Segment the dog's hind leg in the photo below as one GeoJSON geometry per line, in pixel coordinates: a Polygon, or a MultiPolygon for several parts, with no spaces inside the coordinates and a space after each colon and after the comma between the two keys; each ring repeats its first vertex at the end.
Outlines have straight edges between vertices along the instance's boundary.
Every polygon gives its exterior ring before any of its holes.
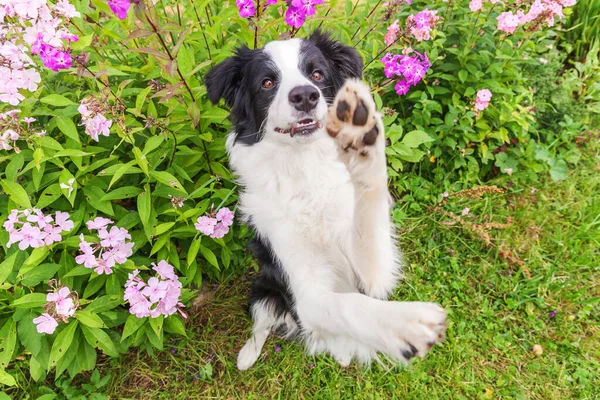
{"type": "Polygon", "coordinates": [[[249,311],[254,323],[252,331],[252,336],[243,347],[238,356],[237,366],[241,371],[250,368],[257,360],[268,337],[272,333],[289,338],[296,336],[300,330],[293,311],[293,299],[284,274],[279,263],[275,258],[268,242],[257,238],[250,242],[249,247],[261,265],[260,272],[253,281],[249,301],[249,311]]]}

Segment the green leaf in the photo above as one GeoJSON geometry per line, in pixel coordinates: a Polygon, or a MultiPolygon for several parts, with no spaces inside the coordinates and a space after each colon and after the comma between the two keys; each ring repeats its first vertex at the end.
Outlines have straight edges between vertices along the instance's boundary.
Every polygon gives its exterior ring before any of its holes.
{"type": "Polygon", "coordinates": [[[140,167],[147,177],[149,172],[148,161],[146,157],[138,147],[133,147],[132,151],[135,157],[137,163],[140,167]]]}
{"type": "Polygon", "coordinates": [[[136,98],[136,102],[135,107],[137,110],[142,111],[143,106],[145,102],[146,98],[148,94],[152,89],[152,88],[153,87],[149,86],[148,87],[141,91],[136,98]]]}
{"type": "Polygon", "coordinates": [[[83,190],[87,198],[90,205],[97,210],[109,215],[113,216],[114,214],[113,208],[111,202],[107,201],[100,200],[105,196],[105,192],[97,186],[92,186],[88,185],[83,188],[83,190]]]}
{"type": "Polygon", "coordinates": [[[58,334],[54,342],[50,353],[48,365],[48,369],[55,367],[58,361],[64,356],[71,345],[73,341],[73,337],[76,329],[78,325],[78,321],[72,321],[58,334]]]}
{"type": "Polygon", "coordinates": [[[94,269],[88,268],[82,265],[80,265],[72,269],[66,274],[63,277],[63,278],[79,276],[90,275],[94,269]]]}
{"type": "Polygon", "coordinates": [[[158,136],[153,136],[148,139],[144,147],[143,154],[146,155],[150,153],[157,148],[163,143],[165,138],[161,135],[156,135],[158,136]]]}
{"type": "Polygon", "coordinates": [[[92,328],[82,325],[81,327],[85,337],[89,344],[96,348],[100,349],[106,354],[113,357],[117,357],[119,355],[118,351],[109,335],[103,330],[98,328],[92,328]]]}
{"type": "Polygon", "coordinates": [[[137,200],[138,211],[142,224],[144,227],[144,231],[149,241],[151,241],[152,225],[151,227],[152,205],[152,200],[151,195],[150,188],[149,184],[145,184],[145,191],[139,194],[137,200]]]}
{"type": "Polygon", "coordinates": [[[458,73],[459,78],[461,82],[465,82],[468,76],[468,71],[466,70],[460,70],[458,73]]]}
{"type": "Polygon", "coordinates": [[[35,308],[43,306],[46,302],[46,294],[42,293],[31,293],[23,296],[19,298],[12,302],[12,307],[23,308],[35,308]]]}
{"type": "Polygon", "coordinates": [[[4,190],[10,197],[13,202],[25,208],[32,208],[31,203],[27,194],[23,187],[18,184],[17,183],[5,180],[1,180],[0,183],[4,190]]]}
{"type": "Polygon", "coordinates": [[[561,160],[556,161],[552,166],[550,170],[550,172],[552,179],[556,182],[561,181],[566,179],[568,172],[568,167],[565,161],[561,159],[561,160]]]}
{"type": "Polygon", "coordinates": [[[154,318],[149,318],[149,323],[153,330],[159,338],[160,337],[161,337],[163,322],[163,315],[158,316],[160,317],[154,318]]]}
{"type": "Polygon", "coordinates": [[[37,266],[30,270],[21,277],[17,277],[21,280],[21,284],[24,286],[35,286],[43,281],[47,281],[54,277],[57,271],[61,268],[61,264],[50,263],[46,263],[37,266]]]}
{"type": "Polygon", "coordinates": [[[38,200],[36,204],[36,208],[42,209],[48,206],[53,203],[57,200],[62,196],[62,190],[59,184],[57,183],[47,187],[38,198],[38,200]]]}
{"type": "Polygon", "coordinates": [[[3,261],[0,264],[0,283],[4,283],[8,277],[12,272],[19,252],[17,251],[9,256],[3,261]]]}
{"type": "Polygon", "coordinates": [[[200,109],[196,103],[197,102],[192,102],[189,107],[188,106],[187,112],[192,121],[192,127],[196,127],[199,123],[201,115],[201,113],[200,109]]]}
{"type": "Polygon", "coordinates": [[[200,251],[206,260],[212,265],[219,270],[220,270],[220,268],[216,257],[214,253],[208,248],[204,246],[200,247],[200,251]]]}
{"type": "Polygon", "coordinates": [[[71,105],[75,105],[77,103],[75,103],[64,96],[63,96],[59,94],[51,94],[40,99],[40,102],[51,105],[57,107],[63,107],[71,105]]]}
{"type": "Polygon", "coordinates": [[[33,356],[37,356],[41,348],[42,344],[42,339],[43,335],[38,332],[36,326],[33,322],[33,319],[37,317],[37,314],[30,310],[18,323],[18,337],[23,346],[32,353],[33,356]]]}
{"type": "Polygon", "coordinates": [[[16,382],[14,378],[14,377],[4,370],[0,369],[0,384],[2,384],[8,386],[16,386],[16,382]]]}
{"type": "Polygon", "coordinates": [[[130,314],[125,324],[121,340],[121,342],[133,334],[143,326],[147,319],[145,318],[139,318],[132,314],[130,314]]]}
{"type": "Polygon", "coordinates": [[[109,184],[108,189],[109,191],[112,186],[112,185],[118,181],[125,173],[129,171],[135,162],[136,161],[132,160],[131,161],[127,163],[122,165],[116,170],[110,183],[109,184]]]}
{"type": "Polygon", "coordinates": [[[150,176],[154,177],[158,181],[184,193],[187,195],[187,192],[183,188],[183,187],[180,183],[177,178],[168,172],[164,171],[150,171],[150,176]]]}
{"type": "Polygon", "coordinates": [[[158,236],[170,230],[175,224],[175,222],[165,222],[167,223],[163,223],[156,226],[154,232],[154,236],[158,236]]]}
{"type": "Polygon", "coordinates": [[[188,251],[187,257],[187,261],[188,265],[190,265],[197,260],[196,259],[196,258],[201,245],[201,237],[198,238],[193,240],[188,251]]]}
{"type": "Polygon", "coordinates": [[[178,315],[175,314],[170,316],[165,319],[165,324],[164,328],[167,332],[179,334],[188,337],[186,332],[185,327],[181,319],[178,315]]]}
{"type": "Polygon", "coordinates": [[[74,317],[78,319],[82,324],[92,328],[100,328],[105,327],[104,323],[101,318],[97,315],[89,312],[85,310],[77,310],[74,317]]]}
{"type": "Polygon", "coordinates": [[[90,312],[99,313],[108,311],[113,309],[123,303],[123,297],[120,295],[106,295],[97,298],[94,300],[86,307],[86,311],[90,312]]]}
{"type": "Polygon", "coordinates": [[[0,369],[4,369],[7,367],[13,356],[17,342],[17,334],[16,325],[15,321],[10,317],[6,322],[3,327],[0,331],[2,339],[0,342],[0,349],[3,349],[0,352],[0,369]]]}
{"type": "Polygon", "coordinates": [[[426,132],[419,130],[414,130],[408,133],[403,137],[402,143],[409,147],[414,148],[420,145],[420,144],[434,141],[434,139],[429,136],[426,132]]]}
{"type": "Polygon", "coordinates": [[[138,195],[143,191],[141,188],[133,186],[128,186],[122,187],[109,192],[100,199],[100,201],[108,201],[118,199],[132,198],[138,195]]]}
{"type": "Polygon", "coordinates": [[[62,116],[57,116],[56,121],[57,125],[61,132],[71,139],[79,143],[80,141],[79,135],[76,127],[71,118],[69,118],[62,116]]]}

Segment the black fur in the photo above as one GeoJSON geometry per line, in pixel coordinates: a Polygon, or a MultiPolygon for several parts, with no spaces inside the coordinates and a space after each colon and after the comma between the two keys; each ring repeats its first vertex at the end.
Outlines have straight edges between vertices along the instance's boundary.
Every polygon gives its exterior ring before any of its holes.
{"type": "Polygon", "coordinates": [[[328,104],[332,103],[337,93],[348,78],[362,78],[362,72],[364,65],[360,56],[356,50],[330,38],[330,34],[317,29],[303,44],[301,50],[301,63],[300,68],[304,75],[308,77],[316,70],[322,71],[324,78],[322,81],[314,82],[323,92],[328,104]]]}
{"type": "Polygon", "coordinates": [[[267,115],[268,108],[277,92],[277,86],[271,89],[266,89],[261,85],[266,78],[275,81],[279,80],[279,71],[268,55],[261,50],[252,50],[244,46],[237,49],[235,55],[229,58],[209,71],[205,78],[205,82],[209,98],[213,104],[217,104],[222,97],[225,101],[226,105],[231,108],[230,117],[237,133],[236,141],[249,145],[256,143],[262,138],[261,126],[267,115]]]}

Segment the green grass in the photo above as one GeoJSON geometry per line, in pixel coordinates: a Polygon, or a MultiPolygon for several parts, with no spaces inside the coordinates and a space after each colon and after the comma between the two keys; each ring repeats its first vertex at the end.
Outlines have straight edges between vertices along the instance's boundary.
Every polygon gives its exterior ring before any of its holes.
{"type": "Polygon", "coordinates": [[[465,220],[475,223],[512,221],[507,229],[489,229],[492,245],[486,245],[481,237],[444,216],[427,210],[417,213],[413,211],[401,222],[402,247],[407,261],[406,278],[395,295],[395,299],[437,301],[449,310],[448,337],[443,347],[437,347],[423,360],[417,360],[406,368],[374,365],[369,369],[352,366],[344,370],[327,356],[308,357],[300,346],[277,339],[269,340],[258,363],[248,371],[240,372],[235,367],[237,352],[247,338],[250,323],[243,309],[249,283],[239,280],[203,294],[209,301],[189,314],[189,338],[168,344],[165,350],[152,356],[133,353],[124,359],[101,362],[101,375],[110,374],[110,383],[103,389],[110,398],[193,399],[206,398],[231,399],[500,399],[600,399],[600,278],[600,145],[588,142],[583,161],[564,183],[556,184],[543,175],[533,194],[530,187],[513,187],[508,194],[485,195],[481,200],[452,198],[441,208],[458,214],[466,206],[472,210],[465,220]],[[532,349],[537,344],[543,348],[543,355],[536,355],[532,349]],[[507,262],[506,251],[517,262],[507,262]],[[548,314],[557,309],[554,319],[548,314]]]}

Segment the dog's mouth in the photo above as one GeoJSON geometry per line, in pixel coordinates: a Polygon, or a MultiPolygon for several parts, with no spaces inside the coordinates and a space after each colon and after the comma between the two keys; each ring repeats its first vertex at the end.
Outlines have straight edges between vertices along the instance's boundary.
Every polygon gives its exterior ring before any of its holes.
{"type": "Polygon", "coordinates": [[[296,122],[286,129],[280,128],[275,128],[276,132],[284,134],[290,134],[290,137],[294,137],[296,135],[308,135],[321,128],[322,126],[320,122],[315,120],[311,118],[305,118],[296,122]]]}

